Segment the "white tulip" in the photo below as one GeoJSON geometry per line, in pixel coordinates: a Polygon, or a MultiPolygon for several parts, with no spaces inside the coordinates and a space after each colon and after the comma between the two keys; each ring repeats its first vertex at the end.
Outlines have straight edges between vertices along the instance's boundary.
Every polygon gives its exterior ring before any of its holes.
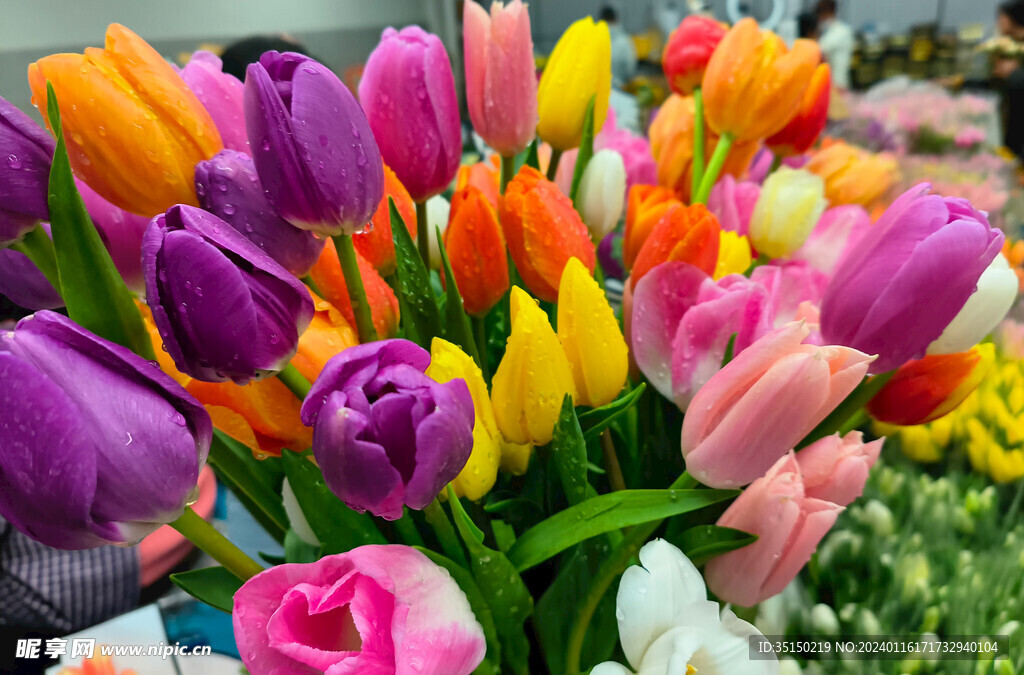
{"type": "Polygon", "coordinates": [[[983,339],[999,324],[1009,311],[1016,298],[1019,280],[1005,257],[1000,252],[979,278],[975,292],[968,298],[967,302],[942,333],[927,349],[927,354],[943,354],[964,352],[969,350],[983,339]]]}
{"type": "Polygon", "coordinates": [[[285,478],[282,485],[282,494],[284,510],[289,520],[291,528],[302,541],[313,546],[320,546],[321,542],[313,531],[303,513],[293,490],[290,486],[289,481],[285,478]]]}
{"type": "Polygon", "coordinates": [[[623,213],[626,181],[626,172],[623,160],[619,153],[606,148],[594,154],[585,169],[578,189],[577,202],[582,219],[588,228],[593,241],[598,242],[615,228],[623,213]]]}
{"type": "Polygon", "coordinates": [[[450,211],[450,204],[443,196],[437,195],[427,200],[426,205],[430,257],[430,265],[432,269],[440,270],[442,266],[440,251],[437,236],[437,230],[438,226],[443,234],[448,226],[450,211]]]}
{"type": "Polygon", "coordinates": [[[755,249],[762,255],[771,258],[788,258],[801,248],[821,218],[827,205],[824,193],[824,181],[818,176],[807,171],[781,167],[765,180],[750,220],[749,237],[755,249]]]}

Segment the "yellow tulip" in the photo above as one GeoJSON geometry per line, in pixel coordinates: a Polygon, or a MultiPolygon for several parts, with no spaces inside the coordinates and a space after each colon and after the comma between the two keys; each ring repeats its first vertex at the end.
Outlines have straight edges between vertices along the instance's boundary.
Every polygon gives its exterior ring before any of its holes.
{"type": "Polygon", "coordinates": [[[538,90],[538,102],[539,120],[537,130],[538,136],[557,150],[566,150],[577,147],[581,142],[585,113],[590,100],[594,98],[594,132],[601,129],[607,113],[611,84],[611,42],[608,28],[604,21],[596,22],[589,16],[574,22],[563,34],[555,46],[543,71],[538,90]]]}
{"type": "Polygon", "coordinates": [[[901,448],[906,456],[915,461],[925,463],[938,462],[943,456],[942,447],[937,445],[933,440],[927,428],[919,426],[901,428],[899,434],[901,448]]]}
{"type": "Polygon", "coordinates": [[[475,412],[475,422],[473,430],[473,446],[471,454],[464,468],[451,484],[457,495],[477,500],[487,494],[496,481],[501,452],[500,437],[485,382],[480,369],[471,357],[454,344],[435,336],[431,344],[431,362],[425,374],[441,384],[461,377],[466,383],[473,401],[475,412]]]}
{"type": "Polygon", "coordinates": [[[519,287],[513,287],[510,300],[512,325],[505,353],[493,379],[491,398],[498,427],[505,438],[513,443],[540,445],[550,443],[565,394],[569,394],[576,400],[576,391],[571,367],[557,336],[549,324],[547,316],[532,297],[519,287]]]}
{"type": "Polygon", "coordinates": [[[781,167],[765,180],[750,221],[749,236],[754,248],[761,254],[773,258],[786,258],[801,247],[825,210],[827,204],[824,194],[824,181],[819,177],[806,171],[781,167]]]}
{"type": "Polygon", "coordinates": [[[988,472],[995,481],[1002,483],[1015,481],[1024,477],[1024,453],[1019,450],[1007,451],[994,442],[989,448],[988,459],[988,472]]]}
{"type": "Polygon", "coordinates": [[[733,231],[720,230],[719,256],[713,277],[716,281],[730,274],[743,274],[750,266],[752,262],[752,253],[748,238],[733,231]]]}
{"type": "Polygon", "coordinates": [[[557,316],[558,336],[570,366],[578,395],[577,404],[598,408],[614,400],[624,386],[628,373],[628,349],[618,322],[601,288],[584,265],[576,258],[571,258],[564,268],[559,285],[557,316]]]}

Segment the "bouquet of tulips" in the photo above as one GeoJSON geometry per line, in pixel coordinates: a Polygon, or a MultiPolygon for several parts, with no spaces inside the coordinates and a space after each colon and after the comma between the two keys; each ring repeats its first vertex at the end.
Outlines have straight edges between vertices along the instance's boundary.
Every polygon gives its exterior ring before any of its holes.
{"type": "Polygon", "coordinates": [[[971,383],[969,351],[1007,311],[1003,286],[983,282],[1001,263],[1003,236],[966,200],[930,195],[926,184],[899,196],[874,225],[859,205],[827,206],[827,181],[811,171],[777,167],[760,186],[740,180],[762,144],[780,159],[809,151],[825,124],[830,76],[814,43],[799,39],[792,49],[748,18],[729,29],[697,17],[685,19],[666,46],[665,69],[676,95],[660,112],[651,140],[659,184],[630,188],[620,154],[593,149],[608,112],[611,40],[606,26],[587,17],[569,26],[537,82],[527,9],[517,0],[506,6],[465,3],[466,96],[472,125],[499,159],[461,168],[462,138],[453,73],[440,39],[416,27],[384,31],[354,95],[326,67],[300,54],[268,52],[248,68],[244,84],[221,72],[216,57],[200,52],[179,72],[123,25],[110,26],[104,47],[46,57],[29,66],[29,82],[52,137],[6,102],[1,117],[0,228],[16,292],[40,310],[0,336],[0,514],[22,532],[50,546],[69,549],[131,544],[168,523],[220,563],[173,577],[186,592],[231,614],[240,656],[251,673],[774,673],[779,664],[747,656],[756,629],[710,599],[750,607],[782,591],[809,559],[841,511],[860,495],[883,441],[863,438],[864,405],[900,407],[909,396],[920,423],[963,400],[943,363],[971,383]],[[189,508],[205,463],[283,546],[284,558],[251,559],[189,508]],[[626,272],[621,317],[609,302],[595,244],[618,221],[627,202],[621,260],[626,272]],[[456,182],[442,233],[427,206],[456,182]],[[567,192],[551,180],[570,149],[577,154],[567,192]]]}

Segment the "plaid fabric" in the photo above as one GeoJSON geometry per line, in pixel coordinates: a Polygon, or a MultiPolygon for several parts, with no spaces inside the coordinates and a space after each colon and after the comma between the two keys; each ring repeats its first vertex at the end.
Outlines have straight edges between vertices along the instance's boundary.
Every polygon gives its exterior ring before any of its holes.
{"type": "Polygon", "coordinates": [[[63,634],[84,629],[134,608],[138,604],[140,564],[136,549],[111,546],[79,551],[66,551],[50,548],[25,536],[0,517],[0,626],[28,627],[44,632],[63,634]]]}

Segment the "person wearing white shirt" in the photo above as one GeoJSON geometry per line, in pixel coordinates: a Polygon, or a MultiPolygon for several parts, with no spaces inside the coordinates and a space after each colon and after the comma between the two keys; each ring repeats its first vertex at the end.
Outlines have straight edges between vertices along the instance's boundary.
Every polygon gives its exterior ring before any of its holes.
{"type": "Polygon", "coordinates": [[[855,42],[854,32],[850,26],[838,19],[836,0],[820,0],[817,6],[817,11],[819,26],[819,34],[818,43],[824,58],[830,66],[832,82],[837,88],[845,90],[850,88],[850,68],[855,42]]]}

